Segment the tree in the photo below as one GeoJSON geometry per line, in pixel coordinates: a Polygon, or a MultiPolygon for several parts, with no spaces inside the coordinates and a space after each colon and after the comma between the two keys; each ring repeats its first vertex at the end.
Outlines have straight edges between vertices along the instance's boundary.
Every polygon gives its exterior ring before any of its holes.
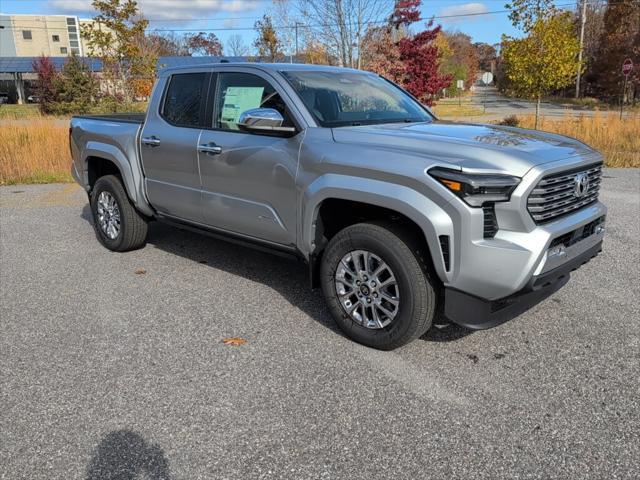
{"type": "Polygon", "coordinates": [[[480,71],[486,71],[493,72],[495,69],[498,56],[496,49],[493,45],[481,42],[478,42],[474,44],[477,53],[480,71]]]}
{"type": "Polygon", "coordinates": [[[574,81],[579,65],[577,58],[579,48],[579,44],[569,13],[562,13],[546,19],[539,20],[530,27],[528,37],[520,39],[515,39],[504,37],[502,49],[504,66],[504,70],[512,88],[517,94],[527,97],[536,99],[536,111],[535,128],[537,128],[539,117],[539,109],[541,97],[554,89],[562,88],[569,85],[574,81]]]}
{"type": "Polygon", "coordinates": [[[53,84],[56,92],[56,100],[53,106],[53,111],[58,114],[81,113],[87,113],[95,102],[98,92],[98,84],[94,75],[86,64],[77,56],[73,54],[66,61],[59,75],[55,76],[53,84]]]}
{"type": "Polygon", "coordinates": [[[388,0],[297,0],[301,16],[309,26],[315,39],[327,46],[330,55],[336,57],[341,66],[356,68],[361,68],[362,62],[361,52],[366,31],[369,25],[379,23],[388,13],[388,0]]]}
{"type": "MultiPolygon", "coordinates": [[[[447,60],[449,71],[445,70],[444,73],[448,73],[452,75],[454,80],[463,80],[467,89],[475,83],[479,70],[479,60],[477,51],[471,42],[471,37],[460,32],[442,32],[438,35],[444,36],[451,52],[451,57],[447,60]]],[[[441,60],[441,64],[446,63],[441,60]]]]}
{"type": "Polygon", "coordinates": [[[227,41],[225,50],[226,50],[228,55],[238,57],[248,56],[249,52],[249,47],[245,44],[242,36],[238,34],[234,34],[229,37],[227,41]]]}
{"type": "Polygon", "coordinates": [[[53,105],[57,98],[57,94],[55,85],[57,74],[55,66],[49,57],[43,55],[33,61],[33,66],[34,72],[38,75],[35,92],[39,99],[39,109],[42,114],[50,114],[53,110],[53,105]]]}
{"type": "Polygon", "coordinates": [[[441,26],[434,26],[432,21],[427,22],[425,30],[409,35],[409,27],[420,19],[419,10],[422,0],[397,0],[388,24],[384,29],[377,28],[367,33],[371,40],[367,42],[368,51],[366,55],[368,63],[365,67],[381,74],[401,85],[421,101],[429,105],[433,104],[435,96],[444,88],[450,85],[452,79],[451,75],[442,75],[439,71],[440,53],[436,42],[441,26]]]}
{"type": "Polygon", "coordinates": [[[519,28],[526,32],[530,31],[538,21],[547,19],[559,13],[552,0],[514,0],[504,6],[510,11],[509,17],[514,27],[519,28]]]}
{"type": "Polygon", "coordinates": [[[140,45],[149,21],[141,17],[135,0],[93,0],[92,4],[94,9],[100,13],[91,22],[86,24],[83,29],[82,34],[86,41],[89,55],[100,57],[103,63],[103,75],[112,94],[122,93],[126,103],[130,103],[135,97],[138,80],[144,79],[148,82],[152,79],[158,54],[150,55],[142,55],[140,45]]]}
{"type": "Polygon", "coordinates": [[[596,83],[596,91],[601,95],[616,99],[622,90],[624,78],[621,72],[622,64],[626,58],[631,58],[635,66],[634,70],[630,76],[625,95],[634,99],[640,92],[640,1],[618,0],[610,0],[604,13],[603,28],[600,39],[598,52],[591,71],[591,80],[596,83]]]}
{"type": "Polygon", "coordinates": [[[190,56],[222,56],[223,52],[222,44],[213,32],[206,34],[203,31],[196,34],[189,34],[185,35],[185,40],[184,42],[188,51],[190,56]]]}
{"type": "Polygon", "coordinates": [[[268,59],[270,62],[274,62],[282,58],[282,48],[281,43],[273,26],[271,17],[265,14],[262,19],[256,21],[254,26],[257,31],[258,36],[254,42],[254,46],[257,48],[259,57],[268,59]]]}

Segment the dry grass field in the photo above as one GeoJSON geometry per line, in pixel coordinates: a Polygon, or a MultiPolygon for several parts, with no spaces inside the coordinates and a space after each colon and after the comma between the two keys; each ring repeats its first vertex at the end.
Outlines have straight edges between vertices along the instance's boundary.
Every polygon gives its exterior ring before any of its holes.
{"type": "MultiPolygon", "coordinates": [[[[71,181],[70,168],[70,157],[68,141],[68,127],[59,119],[40,117],[33,117],[28,119],[12,120],[5,120],[0,123],[0,184],[66,182],[71,181]]],[[[640,115],[630,116],[621,120],[615,115],[600,114],[593,117],[581,116],[568,116],[562,119],[542,119],[541,129],[577,138],[601,151],[605,156],[606,165],[612,167],[640,167],[640,115]]],[[[520,126],[527,128],[533,127],[533,117],[519,117],[520,126]]]]}
{"type": "Polygon", "coordinates": [[[3,121],[0,125],[0,184],[65,182],[72,181],[70,173],[71,160],[68,139],[68,127],[61,122],[53,119],[35,117],[27,120],[3,121]]]}
{"type": "MultiPolygon", "coordinates": [[[[617,114],[600,113],[593,116],[575,115],[568,115],[563,118],[542,118],[539,128],[542,130],[556,133],[576,138],[599,150],[605,156],[605,165],[609,167],[640,167],[640,114],[631,114],[621,120],[617,114]]],[[[518,117],[520,127],[533,128],[534,122],[534,116],[518,117]]]]}

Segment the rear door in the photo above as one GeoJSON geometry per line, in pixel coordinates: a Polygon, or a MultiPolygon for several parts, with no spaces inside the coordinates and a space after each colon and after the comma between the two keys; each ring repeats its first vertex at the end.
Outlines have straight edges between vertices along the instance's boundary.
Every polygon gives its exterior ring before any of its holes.
{"type": "Polygon", "coordinates": [[[147,119],[141,135],[141,144],[140,151],[145,174],[146,189],[149,201],[161,214],[196,222],[202,222],[201,195],[201,186],[198,162],[197,145],[205,119],[206,106],[211,74],[206,72],[187,72],[173,74],[165,80],[162,96],[157,109],[148,111],[147,119]]]}
{"type": "Polygon", "coordinates": [[[214,99],[211,128],[204,129],[199,142],[201,150],[199,157],[202,186],[203,217],[208,225],[274,243],[292,245],[296,239],[296,218],[297,192],[295,184],[299,149],[303,134],[288,137],[244,132],[238,128],[237,122],[241,112],[258,107],[272,108],[279,111],[285,119],[284,125],[296,126],[292,111],[287,104],[288,98],[271,76],[257,69],[239,68],[235,70],[221,70],[216,73],[215,91],[210,96],[214,99]]]}

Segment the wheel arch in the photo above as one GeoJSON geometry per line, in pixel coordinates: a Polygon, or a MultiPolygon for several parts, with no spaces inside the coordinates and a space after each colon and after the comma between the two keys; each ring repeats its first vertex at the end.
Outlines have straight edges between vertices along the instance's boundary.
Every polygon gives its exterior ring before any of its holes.
{"type": "Polygon", "coordinates": [[[396,220],[414,232],[425,245],[430,265],[440,280],[446,283],[449,273],[445,270],[439,239],[440,235],[453,236],[453,227],[451,219],[447,213],[431,199],[408,187],[377,180],[330,174],[321,177],[309,187],[305,195],[302,211],[301,251],[308,253],[312,287],[317,285],[318,262],[325,247],[332,235],[346,226],[364,220],[396,220]],[[328,227],[326,218],[338,219],[328,227]]]}
{"type": "Polygon", "coordinates": [[[100,142],[88,142],[83,154],[83,162],[85,174],[84,182],[89,193],[92,189],[97,179],[104,175],[113,174],[120,178],[128,197],[138,210],[149,216],[153,215],[153,211],[147,202],[142,189],[142,180],[141,173],[133,169],[129,160],[122,151],[113,145],[107,144],[100,142]]]}

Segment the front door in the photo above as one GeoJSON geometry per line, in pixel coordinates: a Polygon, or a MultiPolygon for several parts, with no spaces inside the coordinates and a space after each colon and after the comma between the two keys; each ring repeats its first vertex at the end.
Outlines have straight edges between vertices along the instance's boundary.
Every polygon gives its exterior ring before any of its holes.
{"type": "Polygon", "coordinates": [[[210,74],[201,72],[175,74],[168,78],[158,112],[149,110],[141,138],[140,151],[145,174],[146,189],[149,200],[159,213],[173,217],[202,223],[201,196],[201,185],[198,167],[197,147],[199,138],[204,121],[210,74]]]}
{"type": "Polygon", "coordinates": [[[290,114],[278,90],[267,75],[260,73],[222,72],[217,74],[217,82],[215,91],[212,128],[203,130],[199,144],[199,160],[202,183],[203,215],[206,223],[214,227],[279,244],[294,245],[296,238],[296,193],[295,180],[301,136],[286,137],[242,132],[237,124],[241,112],[258,107],[278,109],[285,119],[284,125],[293,126],[290,114]]]}

